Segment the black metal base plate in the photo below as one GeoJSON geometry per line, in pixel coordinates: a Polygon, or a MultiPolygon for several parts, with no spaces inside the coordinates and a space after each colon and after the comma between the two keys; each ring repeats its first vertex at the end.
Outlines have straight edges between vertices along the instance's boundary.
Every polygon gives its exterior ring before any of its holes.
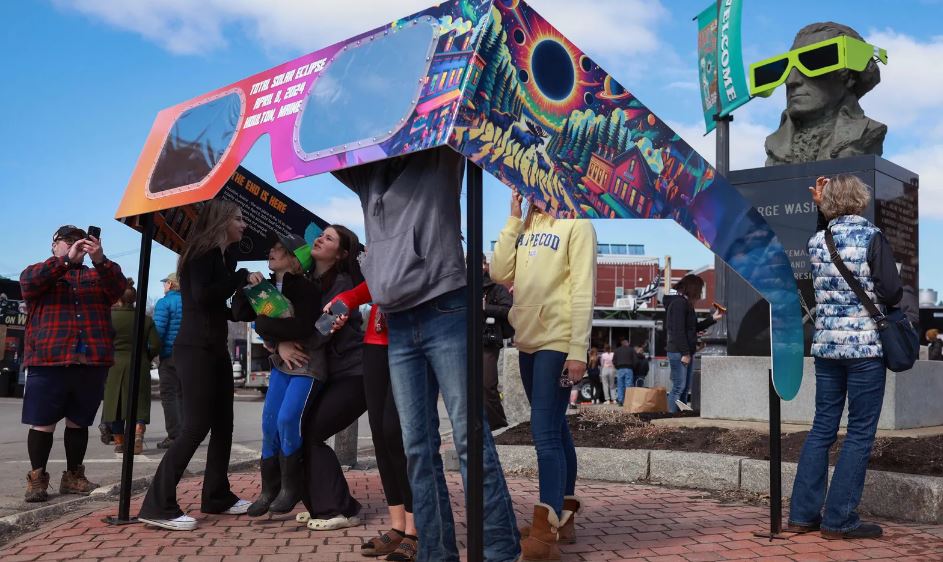
{"type": "Polygon", "coordinates": [[[797,533],[780,532],[766,531],[759,531],[752,534],[756,537],[769,538],[771,541],[775,539],[778,540],[787,540],[797,533]]]}

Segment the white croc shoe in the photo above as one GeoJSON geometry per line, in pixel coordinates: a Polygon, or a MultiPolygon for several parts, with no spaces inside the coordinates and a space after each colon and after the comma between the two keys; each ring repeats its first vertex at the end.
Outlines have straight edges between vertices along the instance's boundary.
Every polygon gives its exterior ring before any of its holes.
{"type": "Polygon", "coordinates": [[[228,509],[222,512],[224,514],[233,515],[237,515],[246,514],[251,503],[248,501],[243,499],[239,499],[235,504],[228,509]]]}
{"type": "Polygon", "coordinates": [[[146,525],[150,525],[174,531],[189,531],[194,530],[197,526],[197,520],[185,514],[173,519],[162,519],[140,518],[138,520],[146,525]]]}
{"type": "Polygon", "coordinates": [[[321,531],[325,531],[341,529],[356,526],[360,524],[360,520],[356,515],[349,518],[342,515],[339,515],[329,519],[310,519],[307,523],[307,528],[312,530],[321,531]]]}

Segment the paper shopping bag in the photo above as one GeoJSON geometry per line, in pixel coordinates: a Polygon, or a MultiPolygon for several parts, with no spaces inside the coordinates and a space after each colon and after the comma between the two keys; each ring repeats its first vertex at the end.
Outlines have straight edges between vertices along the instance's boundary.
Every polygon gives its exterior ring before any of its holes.
{"type": "Polygon", "coordinates": [[[668,411],[667,400],[667,392],[665,387],[656,387],[652,388],[638,387],[631,387],[626,390],[624,404],[624,410],[630,413],[660,413],[668,411]]]}

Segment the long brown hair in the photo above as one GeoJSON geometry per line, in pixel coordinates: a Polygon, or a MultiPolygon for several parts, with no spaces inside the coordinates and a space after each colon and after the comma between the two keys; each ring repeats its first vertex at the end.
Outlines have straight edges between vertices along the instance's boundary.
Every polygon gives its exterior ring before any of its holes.
{"type": "MultiPolygon", "coordinates": [[[[352,231],[343,225],[333,224],[328,227],[334,230],[338,234],[339,248],[346,254],[337,261],[334,266],[320,276],[320,285],[323,291],[330,289],[339,273],[345,273],[349,275],[355,287],[364,281],[358,260],[360,251],[359,237],[352,231]]],[[[314,277],[314,268],[310,273],[314,277]]]]}
{"type": "Polygon", "coordinates": [[[195,224],[188,238],[186,246],[178,260],[177,269],[178,280],[182,277],[183,266],[192,259],[202,255],[215,248],[223,246],[227,238],[227,231],[229,224],[240,210],[239,206],[234,202],[223,200],[212,200],[203,204],[195,224]]]}
{"type": "Polygon", "coordinates": [[[545,215],[552,218],[552,215],[551,215],[542,209],[534,202],[529,202],[527,211],[526,215],[524,219],[524,230],[526,231],[530,228],[535,217],[539,215],[545,215]]]}

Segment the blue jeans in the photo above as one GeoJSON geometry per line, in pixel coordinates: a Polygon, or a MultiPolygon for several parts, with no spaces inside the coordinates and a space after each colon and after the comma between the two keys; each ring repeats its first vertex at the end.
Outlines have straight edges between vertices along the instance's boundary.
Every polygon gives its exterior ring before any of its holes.
{"type": "Polygon", "coordinates": [[[270,374],[268,391],[266,393],[262,415],[262,458],[270,458],[280,453],[287,456],[299,451],[302,442],[301,429],[301,419],[306,405],[317,392],[320,382],[309,376],[288,374],[273,368],[270,374]]]}
{"type": "Polygon", "coordinates": [[[575,449],[566,417],[570,389],[560,387],[559,380],[566,358],[566,353],[546,350],[532,354],[520,353],[519,360],[521,377],[524,389],[531,406],[531,433],[537,453],[539,490],[540,501],[552,507],[559,517],[562,512],[564,496],[574,494],[577,471],[577,461],[575,449]]]}
{"type": "Polygon", "coordinates": [[[679,352],[668,352],[668,356],[670,369],[670,378],[672,386],[667,399],[669,412],[673,413],[678,411],[677,400],[681,400],[686,402],[687,395],[691,387],[691,381],[693,373],[693,356],[686,367],[681,360],[683,354],[679,352]]]}
{"type": "Polygon", "coordinates": [[[792,496],[789,520],[792,524],[813,526],[820,523],[822,530],[844,532],[857,528],[861,522],[856,510],[862,494],[866,471],[882,407],[885,386],[886,370],[881,358],[838,360],[816,358],[816,404],[813,425],[801,451],[792,496]],[[848,418],[847,433],[826,495],[829,450],[835,442],[847,395],[848,402],[848,418]]]}
{"type": "MultiPolygon", "coordinates": [[[[455,528],[440,452],[439,418],[436,400],[441,393],[453,430],[453,440],[459,459],[461,473],[467,494],[467,414],[466,331],[468,324],[465,289],[458,289],[432,299],[409,310],[387,314],[391,384],[401,424],[409,478],[413,496],[413,511],[421,545],[417,559],[421,562],[457,562],[459,558],[455,536],[455,528]]],[[[482,410],[484,450],[484,511],[485,561],[500,562],[516,560],[520,553],[520,538],[511,500],[494,443],[482,410]]]]}
{"type": "Polygon", "coordinates": [[[633,382],[633,370],[628,368],[619,368],[616,372],[617,396],[617,401],[620,405],[624,403],[624,400],[626,388],[632,386],[633,382]]]}

